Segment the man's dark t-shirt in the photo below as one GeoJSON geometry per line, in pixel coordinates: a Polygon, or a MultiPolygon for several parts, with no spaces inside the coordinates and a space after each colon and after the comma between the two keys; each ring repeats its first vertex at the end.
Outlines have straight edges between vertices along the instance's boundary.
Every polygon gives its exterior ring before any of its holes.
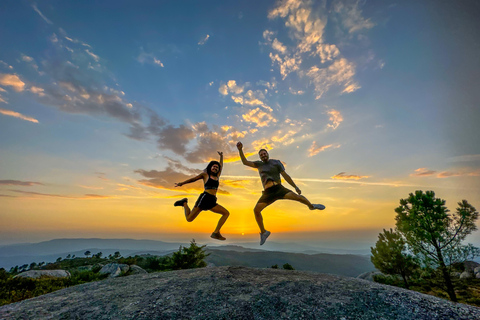
{"type": "Polygon", "coordinates": [[[265,186],[268,181],[271,180],[277,183],[281,183],[280,173],[286,171],[281,161],[273,159],[269,159],[266,163],[262,161],[255,161],[253,162],[258,170],[263,186],[265,186]]]}

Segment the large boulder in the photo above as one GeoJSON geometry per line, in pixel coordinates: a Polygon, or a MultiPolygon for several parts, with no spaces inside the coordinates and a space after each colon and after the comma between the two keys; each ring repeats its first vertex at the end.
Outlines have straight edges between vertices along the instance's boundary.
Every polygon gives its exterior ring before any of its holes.
{"type": "Polygon", "coordinates": [[[15,276],[14,278],[20,277],[21,278],[29,278],[33,279],[46,278],[69,278],[71,275],[68,271],[64,270],[28,270],[30,271],[23,272],[15,276]]]}
{"type": "Polygon", "coordinates": [[[131,265],[129,269],[131,275],[138,274],[147,274],[148,272],[142,268],[136,265],[131,265]]]}
{"type": "Polygon", "coordinates": [[[473,277],[473,274],[472,273],[468,271],[464,271],[460,276],[460,279],[468,279],[473,277]]]}
{"type": "Polygon", "coordinates": [[[129,270],[129,266],[126,264],[110,263],[102,267],[102,269],[98,272],[101,274],[108,274],[110,278],[114,278],[119,276],[125,273],[129,270]]]}

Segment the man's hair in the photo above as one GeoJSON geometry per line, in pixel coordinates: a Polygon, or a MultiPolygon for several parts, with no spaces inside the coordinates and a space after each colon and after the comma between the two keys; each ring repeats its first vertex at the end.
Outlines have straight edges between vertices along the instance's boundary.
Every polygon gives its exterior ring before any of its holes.
{"type": "Polygon", "coordinates": [[[268,151],[265,149],[263,148],[259,150],[258,153],[259,155],[261,151],[263,151],[267,152],[268,155],[268,151]]]}
{"type": "Polygon", "coordinates": [[[220,170],[221,168],[221,166],[219,162],[217,161],[211,161],[207,166],[206,171],[209,176],[212,174],[211,169],[213,165],[217,164],[220,170]]]}

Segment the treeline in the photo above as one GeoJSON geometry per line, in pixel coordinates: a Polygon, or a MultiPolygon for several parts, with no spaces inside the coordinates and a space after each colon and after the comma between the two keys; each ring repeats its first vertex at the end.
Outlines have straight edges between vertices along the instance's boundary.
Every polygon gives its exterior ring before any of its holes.
{"type": "MultiPolygon", "coordinates": [[[[198,246],[194,240],[192,240],[189,247],[180,247],[178,251],[169,256],[145,256],[123,257],[118,252],[105,258],[101,257],[101,253],[88,257],[90,254],[89,250],[86,258],[74,257],[70,257],[67,259],[58,259],[53,263],[36,263],[12,268],[9,273],[4,269],[0,267],[0,305],[3,305],[34,297],[68,287],[93,281],[105,279],[108,275],[98,273],[104,265],[114,262],[121,264],[136,265],[148,272],[155,272],[206,267],[205,259],[208,255],[205,251],[205,246],[198,246]],[[55,270],[62,269],[70,272],[71,276],[68,278],[54,278],[46,277],[37,279],[18,277],[14,277],[22,272],[29,270],[55,270]]],[[[130,275],[127,271],[123,276],[130,275]]]]}
{"type": "Polygon", "coordinates": [[[445,205],[446,201],[436,197],[433,191],[424,192],[420,190],[409,194],[408,198],[400,200],[400,206],[395,209],[396,215],[396,229],[384,230],[379,235],[375,247],[371,248],[371,260],[375,267],[385,275],[374,276],[375,281],[391,285],[395,285],[452,300],[476,305],[480,305],[480,278],[461,279],[458,275],[465,270],[465,261],[472,259],[480,255],[480,249],[475,247],[471,244],[462,244],[466,237],[478,228],[475,223],[480,214],[465,199],[459,202],[455,212],[451,213],[445,205]]]}

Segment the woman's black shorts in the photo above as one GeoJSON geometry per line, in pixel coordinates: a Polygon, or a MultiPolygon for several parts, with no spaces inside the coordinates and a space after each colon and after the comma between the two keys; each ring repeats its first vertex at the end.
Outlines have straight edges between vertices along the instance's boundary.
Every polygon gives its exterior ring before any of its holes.
{"type": "Polygon", "coordinates": [[[205,192],[200,195],[195,204],[195,207],[198,207],[203,210],[209,210],[216,206],[217,204],[217,197],[206,192],[205,192]]]}
{"type": "Polygon", "coordinates": [[[262,192],[262,196],[259,199],[257,203],[264,203],[268,205],[276,201],[276,200],[283,199],[285,195],[292,191],[284,187],[280,184],[278,184],[266,189],[262,192]]]}

